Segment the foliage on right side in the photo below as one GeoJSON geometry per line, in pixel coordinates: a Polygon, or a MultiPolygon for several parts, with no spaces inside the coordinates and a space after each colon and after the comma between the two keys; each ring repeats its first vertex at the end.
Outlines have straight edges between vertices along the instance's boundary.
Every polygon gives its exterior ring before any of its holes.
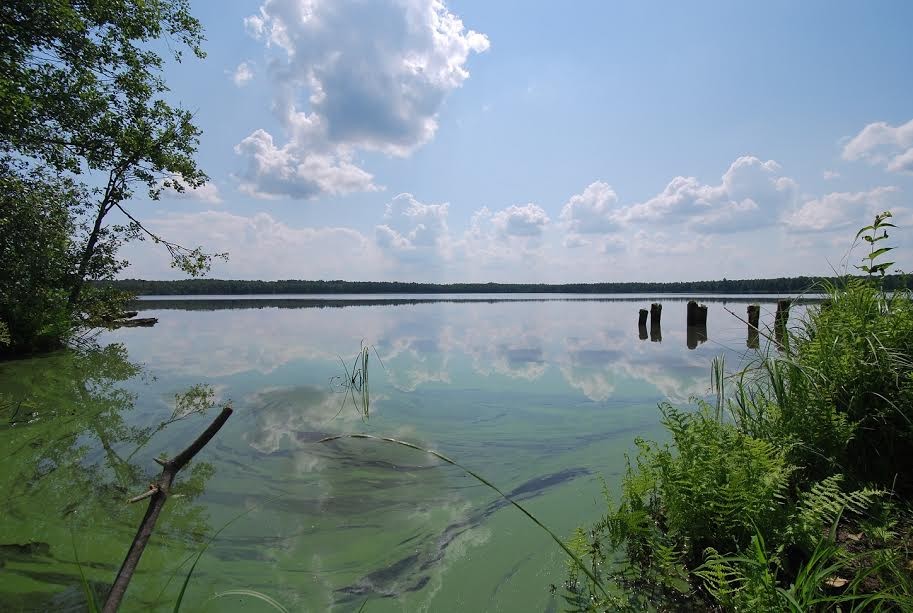
{"type": "Polygon", "coordinates": [[[657,610],[794,611],[880,611],[913,610],[913,476],[908,467],[913,454],[913,295],[907,290],[886,291],[880,282],[891,263],[883,260],[892,248],[883,246],[892,215],[886,211],[856,235],[871,246],[860,268],[867,276],[821,287],[827,298],[820,306],[810,307],[781,344],[772,338],[770,351],[739,372],[725,376],[721,361],[714,364],[715,403],[698,400],[696,410],[683,410],[664,403],[660,409],[672,442],[661,444],[638,440],[636,457],[630,458],[617,500],[606,491],[608,509],[603,518],[588,530],[579,529],[570,544],[592,572],[572,566],[561,592],[572,609],[579,611],[657,610]]]}

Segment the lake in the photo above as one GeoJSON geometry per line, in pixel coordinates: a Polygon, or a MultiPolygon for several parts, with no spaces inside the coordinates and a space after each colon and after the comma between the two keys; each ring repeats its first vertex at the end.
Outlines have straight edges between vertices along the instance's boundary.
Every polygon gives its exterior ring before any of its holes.
{"type": "Polygon", "coordinates": [[[443,453],[493,482],[565,538],[603,513],[602,483],[617,487],[636,437],[663,439],[657,403],[667,400],[679,405],[710,392],[711,359],[722,354],[730,368],[757,354],[746,347],[747,327],[742,321],[748,302],[760,303],[762,328],[772,326],[775,297],[709,297],[707,338],[686,331],[686,297],[549,295],[223,297],[148,299],[137,302],[141,317],[159,318],[154,328],[124,328],[99,335],[99,349],[0,363],[0,518],[0,610],[81,610],[86,606],[79,570],[100,594],[115,576],[147,505],[124,502],[144,490],[159,471],[152,457],[179,453],[230,400],[235,412],[222,430],[181,475],[127,593],[124,610],[171,610],[193,554],[223,526],[198,563],[184,599],[185,610],[270,610],[263,602],[238,594],[211,600],[214,594],[236,589],[261,591],[293,611],[356,611],[367,601],[364,611],[555,611],[564,603],[547,589],[565,579],[565,556],[543,531],[465,472],[421,452],[374,440],[317,441],[329,435],[354,432],[393,437],[443,453]],[[340,387],[363,343],[369,348],[369,416],[340,387]],[[211,387],[216,404],[203,415],[175,402],[177,395],[200,383],[211,387]],[[638,309],[663,303],[661,335],[638,331],[638,309]]]}

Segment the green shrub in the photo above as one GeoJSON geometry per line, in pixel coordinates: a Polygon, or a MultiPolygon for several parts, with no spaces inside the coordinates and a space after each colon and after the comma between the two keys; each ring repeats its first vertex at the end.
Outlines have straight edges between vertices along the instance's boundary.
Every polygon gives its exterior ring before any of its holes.
{"type": "MultiPolygon", "coordinates": [[[[787,518],[782,506],[792,469],[787,463],[784,450],[740,432],[734,425],[719,420],[710,406],[703,402],[697,412],[682,412],[667,404],[662,405],[663,423],[672,435],[672,443],[664,446],[637,440],[639,452],[633,464],[629,464],[623,483],[621,500],[591,532],[588,543],[585,533],[578,533],[573,543],[579,555],[590,555],[595,566],[628,592],[626,602],[648,594],[651,601],[677,602],[689,597],[700,582],[687,570],[701,564],[703,551],[710,547],[730,552],[748,546],[758,525],[766,531],[781,531],[787,518]],[[602,546],[625,552],[625,559],[613,567],[601,554],[602,546]]],[[[572,572],[571,580],[566,584],[570,603],[579,607],[581,602],[604,602],[596,590],[572,572]]]]}

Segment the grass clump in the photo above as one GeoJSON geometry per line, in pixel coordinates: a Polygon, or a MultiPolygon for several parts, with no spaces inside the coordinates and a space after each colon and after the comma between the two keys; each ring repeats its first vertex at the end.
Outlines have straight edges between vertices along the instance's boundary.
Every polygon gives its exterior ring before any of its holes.
{"type": "Polygon", "coordinates": [[[823,287],[828,299],[819,307],[810,308],[773,355],[760,356],[753,365],[734,375],[723,376],[722,362],[714,365],[715,406],[699,400],[695,411],[661,405],[662,421],[672,440],[666,445],[637,440],[637,455],[629,460],[618,500],[607,494],[608,512],[589,531],[579,530],[569,543],[591,572],[584,574],[572,566],[562,594],[573,611],[634,610],[819,611],[913,610],[913,474],[907,469],[913,454],[913,297],[908,290],[886,292],[879,282],[892,262],[880,262],[891,248],[881,246],[891,213],[883,213],[857,235],[872,246],[860,267],[869,277],[823,287]]]}

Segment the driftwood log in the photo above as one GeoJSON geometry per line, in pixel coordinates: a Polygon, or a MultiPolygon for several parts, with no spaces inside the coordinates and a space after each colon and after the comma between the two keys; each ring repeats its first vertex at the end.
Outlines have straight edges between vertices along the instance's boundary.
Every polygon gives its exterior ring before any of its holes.
{"type": "Polygon", "coordinates": [[[113,584],[103,608],[103,613],[113,613],[118,609],[146,546],[150,538],[159,515],[169,495],[176,475],[218,432],[232,414],[232,409],[226,406],[204,432],[185,449],[171,460],[154,459],[163,468],[159,477],[146,492],[131,499],[127,502],[136,502],[150,497],[148,508],[113,584]]]}
{"type": "Polygon", "coordinates": [[[129,319],[113,320],[107,325],[112,328],[129,327],[149,327],[153,326],[158,322],[158,318],[133,318],[129,319]]]}

